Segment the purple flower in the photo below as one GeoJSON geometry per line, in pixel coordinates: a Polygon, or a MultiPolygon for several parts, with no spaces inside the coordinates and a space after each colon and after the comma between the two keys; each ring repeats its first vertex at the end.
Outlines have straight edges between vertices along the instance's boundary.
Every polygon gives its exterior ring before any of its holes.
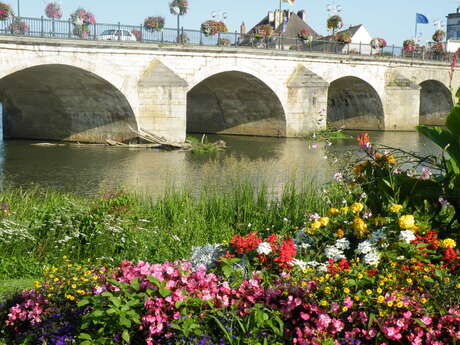
{"type": "Polygon", "coordinates": [[[314,142],[311,146],[312,149],[316,149],[318,146],[319,145],[315,143],[314,142]]]}
{"type": "Polygon", "coordinates": [[[432,174],[432,172],[427,168],[425,166],[422,170],[422,174],[420,178],[423,180],[427,180],[431,178],[432,174]]]}
{"type": "Polygon", "coordinates": [[[343,178],[343,177],[342,173],[338,172],[337,171],[334,175],[334,179],[337,181],[341,181],[343,178]]]}

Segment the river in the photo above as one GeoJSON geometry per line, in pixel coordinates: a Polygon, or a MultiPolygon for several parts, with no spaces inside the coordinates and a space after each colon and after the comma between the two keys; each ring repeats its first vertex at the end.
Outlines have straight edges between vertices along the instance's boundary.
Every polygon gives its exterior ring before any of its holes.
{"type": "MultiPolygon", "coordinates": [[[[231,189],[235,182],[247,181],[257,185],[265,183],[277,194],[286,182],[294,180],[298,182],[314,180],[317,184],[330,180],[337,168],[336,159],[341,160],[346,151],[357,148],[356,139],[338,140],[329,145],[325,142],[308,142],[303,139],[287,139],[241,136],[209,136],[209,141],[224,139],[229,147],[227,151],[214,154],[196,154],[189,152],[167,151],[96,146],[33,146],[34,141],[12,140],[0,142],[0,173],[2,186],[22,186],[27,188],[37,186],[56,189],[84,195],[93,195],[116,188],[147,194],[156,198],[170,188],[181,189],[186,188],[193,192],[208,188],[231,189]]],[[[433,144],[415,132],[369,132],[373,141],[384,144],[424,153],[437,152],[433,144]]]]}

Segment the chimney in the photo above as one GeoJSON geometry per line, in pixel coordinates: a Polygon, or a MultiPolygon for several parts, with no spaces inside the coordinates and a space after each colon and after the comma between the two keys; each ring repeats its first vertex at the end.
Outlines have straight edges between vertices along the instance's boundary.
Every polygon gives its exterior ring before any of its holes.
{"type": "Polygon", "coordinates": [[[299,12],[298,10],[297,16],[305,22],[307,21],[307,15],[305,10],[300,10],[299,12]]]}

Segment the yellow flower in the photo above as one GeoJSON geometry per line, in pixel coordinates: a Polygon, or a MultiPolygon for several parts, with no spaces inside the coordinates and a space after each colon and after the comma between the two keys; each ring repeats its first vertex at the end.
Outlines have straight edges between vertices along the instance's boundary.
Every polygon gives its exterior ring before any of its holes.
{"type": "Polygon", "coordinates": [[[367,295],[371,295],[372,294],[372,290],[368,289],[367,288],[366,293],[367,295]]]}
{"type": "Polygon", "coordinates": [[[384,296],[380,295],[379,297],[378,295],[377,302],[379,303],[383,303],[385,299],[384,296]]]}
{"type": "Polygon", "coordinates": [[[457,283],[456,286],[457,289],[460,289],[460,283],[457,283]]]}
{"type": "Polygon", "coordinates": [[[343,214],[347,214],[349,210],[349,207],[342,207],[341,209],[340,207],[340,212],[343,214]]]}
{"type": "Polygon", "coordinates": [[[343,312],[347,312],[348,311],[348,307],[346,306],[345,305],[342,309],[343,312]]]}
{"type": "Polygon", "coordinates": [[[320,303],[321,306],[327,306],[328,304],[329,303],[325,300],[322,300],[320,303]]]}
{"type": "Polygon", "coordinates": [[[421,303],[424,304],[428,301],[427,300],[425,297],[422,297],[420,300],[421,303]]]}
{"type": "Polygon", "coordinates": [[[327,217],[320,217],[318,221],[320,222],[321,226],[325,227],[326,226],[329,224],[329,218],[327,217]]]}
{"type": "Polygon", "coordinates": [[[406,282],[409,284],[413,284],[413,280],[411,278],[407,278],[409,279],[406,279],[406,282]]]}
{"type": "Polygon", "coordinates": [[[356,202],[351,205],[351,209],[353,213],[357,213],[361,212],[364,208],[364,205],[363,204],[359,202],[356,202]]]}
{"type": "Polygon", "coordinates": [[[59,280],[56,276],[54,279],[54,282],[58,282],[59,280]]]}
{"type": "Polygon", "coordinates": [[[387,154],[383,156],[389,164],[394,165],[397,163],[397,162],[393,155],[391,154],[387,154]]]}
{"type": "Polygon", "coordinates": [[[328,214],[331,216],[334,216],[339,214],[341,212],[336,208],[331,208],[328,210],[328,214]]]}
{"type": "Polygon", "coordinates": [[[353,219],[353,228],[356,234],[359,238],[362,238],[367,234],[368,230],[367,224],[364,221],[364,220],[357,216],[353,219]]]}
{"type": "Polygon", "coordinates": [[[344,293],[349,294],[350,293],[350,289],[349,288],[345,288],[343,289],[344,293]]]}
{"type": "Polygon", "coordinates": [[[363,277],[363,276],[360,272],[357,276],[358,279],[362,279],[363,277]]]}
{"type": "Polygon", "coordinates": [[[376,291],[376,292],[380,294],[384,291],[380,288],[377,288],[376,291]]]}
{"type": "Polygon", "coordinates": [[[71,285],[72,289],[76,289],[77,287],[77,285],[75,284],[73,284],[71,285]]]}
{"type": "Polygon", "coordinates": [[[392,301],[388,301],[387,303],[388,307],[392,307],[393,306],[393,302],[392,301]]]}
{"type": "Polygon", "coordinates": [[[363,170],[366,166],[368,162],[369,161],[365,161],[365,162],[359,164],[355,166],[354,167],[354,172],[356,175],[360,175],[363,170]]]}
{"type": "Polygon", "coordinates": [[[391,208],[390,206],[390,211],[396,213],[400,211],[403,207],[402,205],[398,204],[392,204],[391,208]]]}
{"type": "Polygon", "coordinates": [[[93,280],[97,280],[98,278],[97,274],[96,276],[95,274],[92,278],[93,280]]]}
{"type": "Polygon", "coordinates": [[[382,226],[386,224],[387,222],[385,218],[383,217],[376,217],[372,219],[375,226],[382,226]]]}
{"type": "Polygon", "coordinates": [[[399,308],[401,308],[405,305],[400,301],[399,301],[396,306],[399,308]]]}
{"type": "Polygon", "coordinates": [[[322,225],[320,221],[317,220],[315,221],[311,224],[311,229],[314,230],[318,230],[322,225]]]}
{"type": "Polygon", "coordinates": [[[345,236],[345,231],[344,233],[343,229],[338,229],[335,231],[337,235],[337,237],[342,238],[345,236]]]}
{"type": "Polygon", "coordinates": [[[401,229],[412,229],[415,225],[415,219],[413,215],[404,215],[399,218],[399,225],[401,229]]]}
{"type": "Polygon", "coordinates": [[[35,281],[34,283],[34,287],[37,289],[42,287],[41,283],[39,281],[35,281]]]}
{"type": "Polygon", "coordinates": [[[331,292],[331,288],[330,287],[326,287],[324,291],[326,295],[327,294],[330,294],[331,292]]]}
{"type": "Polygon", "coordinates": [[[456,241],[450,238],[445,239],[440,241],[440,246],[443,248],[455,248],[456,246],[456,241]]]}
{"type": "Polygon", "coordinates": [[[360,299],[360,297],[356,295],[354,297],[355,301],[359,301],[360,299]]]}

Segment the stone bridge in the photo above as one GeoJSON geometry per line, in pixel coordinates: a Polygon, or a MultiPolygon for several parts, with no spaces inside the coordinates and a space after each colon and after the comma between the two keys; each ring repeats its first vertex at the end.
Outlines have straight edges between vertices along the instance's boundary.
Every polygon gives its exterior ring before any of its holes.
{"type": "MultiPolygon", "coordinates": [[[[0,37],[0,101],[4,108],[3,125],[5,138],[18,138],[102,142],[108,138],[124,142],[135,137],[134,131],[140,128],[177,141],[183,141],[187,132],[293,137],[330,126],[354,129],[411,131],[419,124],[441,124],[454,101],[449,86],[450,63],[365,56],[348,56],[292,51],[257,50],[248,48],[219,47],[167,46],[140,43],[60,40],[41,38],[13,37],[0,37]]],[[[459,71],[452,80],[452,91],[460,86],[459,71]]]]}

